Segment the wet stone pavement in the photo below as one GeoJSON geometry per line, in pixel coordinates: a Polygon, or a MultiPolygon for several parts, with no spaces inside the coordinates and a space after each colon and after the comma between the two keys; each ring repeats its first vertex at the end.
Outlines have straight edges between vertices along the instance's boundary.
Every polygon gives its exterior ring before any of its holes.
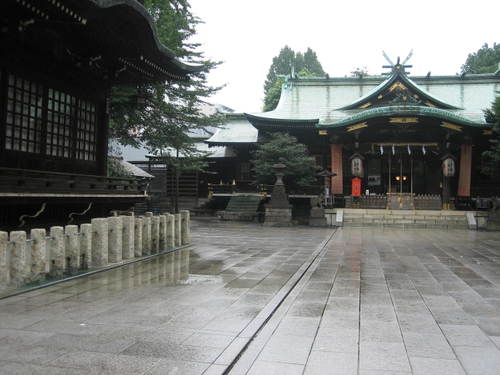
{"type": "Polygon", "coordinates": [[[229,368],[231,374],[309,374],[410,375],[500,374],[500,232],[485,232],[362,228],[318,229],[304,227],[286,228],[266,228],[259,225],[210,222],[193,222],[193,246],[149,260],[9,298],[0,301],[0,374],[221,374],[229,368]]]}

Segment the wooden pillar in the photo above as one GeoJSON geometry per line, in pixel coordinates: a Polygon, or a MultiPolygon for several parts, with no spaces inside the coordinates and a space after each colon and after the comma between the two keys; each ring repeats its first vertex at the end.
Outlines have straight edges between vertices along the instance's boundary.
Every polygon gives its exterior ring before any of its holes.
{"type": "Polygon", "coordinates": [[[471,176],[472,154],[472,144],[461,144],[460,162],[459,177],[458,187],[458,191],[457,195],[463,197],[469,197],[470,195],[471,176]]]}
{"type": "Polygon", "coordinates": [[[331,177],[331,191],[332,195],[337,194],[343,194],[343,174],[342,145],[338,144],[330,144],[331,158],[331,172],[337,175],[331,177]]]}

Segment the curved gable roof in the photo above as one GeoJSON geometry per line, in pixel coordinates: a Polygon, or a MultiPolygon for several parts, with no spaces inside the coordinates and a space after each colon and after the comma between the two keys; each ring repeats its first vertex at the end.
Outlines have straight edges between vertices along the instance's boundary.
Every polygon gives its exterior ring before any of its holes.
{"type": "Polygon", "coordinates": [[[412,96],[417,96],[423,105],[445,109],[460,109],[460,108],[442,101],[429,93],[414,82],[406,75],[402,66],[398,64],[394,68],[392,73],[387,80],[386,80],[366,95],[358,99],[349,105],[339,108],[339,110],[361,109],[369,107],[375,104],[387,94],[397,88],[408,90],[412,96]]]}

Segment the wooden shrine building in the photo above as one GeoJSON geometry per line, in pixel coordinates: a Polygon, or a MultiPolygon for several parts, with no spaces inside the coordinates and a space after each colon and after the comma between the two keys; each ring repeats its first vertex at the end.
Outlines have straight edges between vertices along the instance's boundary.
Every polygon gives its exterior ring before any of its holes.
{"type": "Polygon", "coordinates": [[[248,169],[248,146],[257,142],[257,136],[250,128],[257,129],[259,140],[267,132],[286,132],[298,138],[299,142],[306,144],[311,155],[315,156],[319,169],[327,169],[335,174],[329,184],[329,193],[337,206],[372,208],[439,209],[443,208],[468,208],[481,202],[475,198],[499,195],[499,181],[494,181],[481,173],[481,153],[489,148],[492,131],[484,116],[484,110],[489,108],[500,90],[500,70],[492,74],[473,74],[450,76],[436,76],[410,77],[405,70],[408,65],[391,64],[388,76],[367,76],[343,78],[297,77],[288,78],[283,86],[280,100],[276,109],[271,112],[244,114],[247,124],[229,121],[225,128],[218,131],[207,143],[220,146],[230,146],[242,155],[240,162],[248,169]],[[247,142],[248,134],[256,139],[252,142],[247,142]]]}
{"type": "Polygon", "coordinates": [[[107,162],[109,94],[112,85],[135,85],[148,82],[188,79],[188,74],[202,69],[182,64],[174,54],[159,42],[152,19],[139,0],[6,0],[0,2],[0,228],[14,227],[29,216],[37,216],[43,221],[67,223],[72,212],[74,218],[83,212],[94,216],[107,214],[110,209],[125,209],[144,199],[146,183],[137,179],[107,178],[107,162]]]}

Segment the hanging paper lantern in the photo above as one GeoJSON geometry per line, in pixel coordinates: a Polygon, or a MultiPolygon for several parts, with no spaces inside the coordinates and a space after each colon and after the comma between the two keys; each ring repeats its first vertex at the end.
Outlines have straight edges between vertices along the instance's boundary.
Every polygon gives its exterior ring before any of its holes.
{"type": "Polygon", "coordinates": [[[355,154],[351,159],[351,174],[356,177],[363,177],[364,175],[363,160],[361,156],[357,154],[355,154]]]}
{"type": "Polygon", "coordinates": [[[446,157],[443,161],[442,165],[443,171],[443,175],[446,177],[453,177],[455,174],[455,162],[453,158],[451,157],[446,157]]]}

